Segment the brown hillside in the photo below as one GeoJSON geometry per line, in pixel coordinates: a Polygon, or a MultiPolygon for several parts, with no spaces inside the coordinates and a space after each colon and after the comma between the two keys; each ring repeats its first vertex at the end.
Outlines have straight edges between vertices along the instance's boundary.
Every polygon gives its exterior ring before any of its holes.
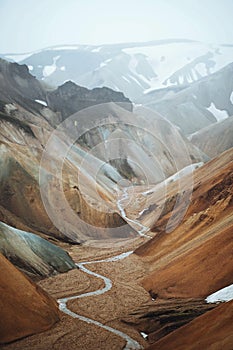
{"type": "MultiPolygon", "coordinates": [[[[231,158],[233,154],[232,149],[199,169],[195,172],[194,189],[191,202],[189,208],[183,221],[172,233],[165,233],[166,222],[170,214],[169,209],[155,225],[153,230],[158,233],[153,240],[136,250],[136,254],[140,255],[148,265],[149,272],[142,282],[143,286],[149,291],[150,290],[162,298],[176,297],[180,297],[184,298],[189,297],[205,297],[213,292],[226,286],[233,282],[233,244],[232,240],[233,224],[232,208],[233,204],[233,163],[231,158]]],[[[171,188],[171,192],[167,195],[175,195],[171,188]]]]}
{"type": "Polygon", "coordinates": [[[59,319],[59,313],[56,302],[44,292],[41,288],[37,286],[28,279],[7,260],[0,253],[0,267],[1,271],[0,278],[0,292],[1,296],[0,301],[0,343],[6,343],[34,334],[44,331],[52,327],[59,319]]]}

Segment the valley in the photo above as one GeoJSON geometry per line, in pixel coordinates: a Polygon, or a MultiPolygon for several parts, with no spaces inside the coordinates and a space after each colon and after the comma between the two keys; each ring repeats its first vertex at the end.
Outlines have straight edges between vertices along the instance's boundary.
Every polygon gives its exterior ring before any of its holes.
{"type": "Polygon", "coordinates": [[[148,42],[98,45],[56,46],[26,54],[1,54],[0,63],[0,327],[0,348],[6,350],[107,350],[171,349],[178,350],[233,350],[233,297],[232,293],[233,275],[233,150],[232,146],[233,112],[232,46],[207,44],[189,39],[168,39],[148,42]],[[228,287],[225,295],[221,290],[228,287]]]}

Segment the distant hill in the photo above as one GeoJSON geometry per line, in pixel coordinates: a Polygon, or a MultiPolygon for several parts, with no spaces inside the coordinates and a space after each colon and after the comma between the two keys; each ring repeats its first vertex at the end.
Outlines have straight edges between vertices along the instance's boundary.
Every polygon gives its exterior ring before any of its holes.
{"type": "Polygon", "coordinates": [[[204,128],[193,134],[189,136],[189,140],[200,149],[204,152],[210,157],[212,158],[218,155],[228,149],[233,147],[233,116],[213,124],[210,126],[204,128]]]}

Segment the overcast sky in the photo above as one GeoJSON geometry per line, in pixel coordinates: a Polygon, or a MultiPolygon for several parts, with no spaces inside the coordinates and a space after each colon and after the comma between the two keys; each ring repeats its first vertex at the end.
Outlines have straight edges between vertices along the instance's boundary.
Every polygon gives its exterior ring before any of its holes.
{"type": "Polygon", "coordinates": [[[57,44],[97,44],[123,42],[142,41],[169,38],[185,38],[199,40],[212,43],[233,43],[233,0],[144,0],[140,2],[135,0],[17,0],[0,0],[0,12],[1,16],[0,27],[0,52],[22,52],[31,51],[57,44]]]}

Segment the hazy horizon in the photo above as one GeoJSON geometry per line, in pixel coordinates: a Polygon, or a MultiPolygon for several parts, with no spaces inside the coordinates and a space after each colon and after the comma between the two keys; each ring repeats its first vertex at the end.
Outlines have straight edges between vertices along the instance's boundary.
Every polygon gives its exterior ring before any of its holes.
{"type": "Polygon", "coordinates": [[[63,0],[26,0],[22,2],[15,0],[0,0],[1,22],[1,32],[0,53],[12,52],[17,53],[35,51],[47,47],[57,45],[75,44],[98,45],[128,42],[143,42],[147,41],[180,38],[220,44],[233,44],[233,27],[230,16],[233,12],[233,2],[229,0],[204,0],[198,5],[196,0],[166,0],[166,4],[164,0],[146,0],[142,3],[136,4],[131,0],[127,1],[110,2],[106,0],[88,0],[84,2],[73,0],[61,1],[63,0]]]}

